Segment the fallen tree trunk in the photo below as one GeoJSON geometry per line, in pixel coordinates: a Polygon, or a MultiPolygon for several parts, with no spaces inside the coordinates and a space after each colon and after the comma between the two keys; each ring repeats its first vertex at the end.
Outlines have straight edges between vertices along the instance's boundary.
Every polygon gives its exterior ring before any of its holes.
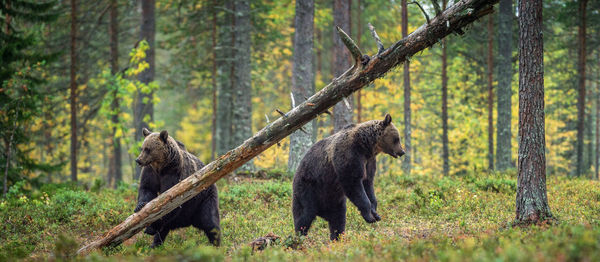
{"type": "MultiPolygon", "coordinates": [[[[355,44],[341,29],[337,28],[339,34],[355,61],[355,65],[313,96],[261,130],[238,147],[228,152],[159,196],[150,202],[140,211],[131,215],[124,221],[106,233],[101,237],[78,250],[77,254],[85,254],[95,248],[118,245],[199,193],[207,187],[253,158],[298,129],[320,114],[325,112],[335,104],[376,79],[381,77],[391,69],[405,61],[417,53],[433,45],[449,34],[454,33],[462,34],[465,26],[486,15],[493,12],[493,5],[499,0],[461,0],[409,35],[386,49],[380,46],[378,54],[371,57],[363,56],[360,50],[355,44]]],[[[376,39],[379,46],[380,41],[376,39]]]]}

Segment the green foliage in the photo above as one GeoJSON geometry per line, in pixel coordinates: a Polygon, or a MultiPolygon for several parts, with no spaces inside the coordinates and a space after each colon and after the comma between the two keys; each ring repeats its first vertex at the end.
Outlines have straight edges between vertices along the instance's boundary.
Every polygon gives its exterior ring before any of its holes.
{"type": "MultiPolygon", "coordinates": [[[[514,217],[514,191],[508,189],[514,181],[514,171],[496,174],[474,173],[462,177],[404,176],[393,174],[377,175],[375,188],[379,203],[378,211],[383,219],[373,225],[365,223],[355,207],[348,202],[347,230],[341,241],[331,243],[328,239],[328,227],[324,220],[317,218],[307,237],[296,236],[293,232],[291,209],[291,181],[247,179],[236,182],[220,180],[219,185],[223,247],[217,248],[210,246],[205,236],[194,228],[179,229],[170,234],[164,246],[154,250],[149,248],[153,237],[140,233],[120,246],[93,253],[85,259],[130,261],[142,259],[161,261],[221,261],[225,260],[238,261],[288,260],[303,261],[337,260],[354,261],[405,260],[474,261],[528,261],[532,256],[542,260],[590,260],[600,255],[600,219],[600,188],[597,181],[552,176],[548,178],[549,200],[552,211],[560,220],[553,226],[514,227],[508,226],[514,217]],[[281,240],[262,251],[252,251],[249,242],[270,232],[280,236],[281,240]]],[[[97,192],[84,190],[71,184],[54,184],[43,187],[40,193],[19,189],[27,186],[16,186],[10,198],[0,201],[0,220],[5,221],[0,227],[0,259],[28,258],[47,259],[51,257],[68,259],[81,244],[113,227],[131,214],[136,201],[136,187],[121,183],[118,189],[102,189],[97,192]]]]}
{"type": "MultiPolygon", "coordinates": [[[[138,43],[137,47],[132,49],[129,54],[129,67],[124,73],[120,72],[113,75],[110,69],[105,67],[97,77],[89,80],[90,85],[97,88],[105,89],[105,94],[100,106],[99,115],[106,119],[106,127],[111,131],[115,129],[114,138],[120,138],[124,143],[130,156],[138,156],[142,141],[133,141],[133,131],[130,127],[133,120],[132,115],[126,112],[123,112],[122,107],[132,107],[138,93],[149,94],[160,89],[156,81],[146,84],[139,81],[137,77],[140,73],[149,68],[148,64],[144,59],[149,48],[148,42],[144,40],[138,43]],[[116,100],[125,105],[115,109],[110,105],[116,100]],[[113,116],[117,116],[118,122],[114,123],[110,120],[113,116]]],[[[143,120],[147,122],[153,131],[164,124],[160,121],[150,121],[150,116],[146,115],[143,120]]],[[[153,96],[153,104],[159,103],[161,99],[157,96],[153,96]]],[[[150,101],[143,101],[146,103],[150,101]]]]}
{"type": "Polygon", "coordinates": [[[54,252],[54,257],[60,261],[63,261],[72,258],[76,255],[76,252],[78,247],[78,243],[72,238],[61,233],[55,243],[54,252]]]}
{"type": "Polygon", "coordinates": [[[83,211],[91,201],[89,195],[81,191],[61,190],[56,193],[51,199],[51,204],[58,208],[54,209],[52,213],[54,218],[59,222],[63,222],[69,220],[74,215],[79,212],[83,212],[83,211]]]}

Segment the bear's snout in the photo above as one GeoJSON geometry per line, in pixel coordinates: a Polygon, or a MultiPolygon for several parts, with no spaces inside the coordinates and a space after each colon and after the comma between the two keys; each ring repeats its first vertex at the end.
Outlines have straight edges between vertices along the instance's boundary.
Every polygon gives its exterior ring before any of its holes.
{"type": "Polygon", "coordinates": [[[135,161],[138,165],[143,166],[145,166],[145,164],[138,158],[136,158],[135,161]]]}

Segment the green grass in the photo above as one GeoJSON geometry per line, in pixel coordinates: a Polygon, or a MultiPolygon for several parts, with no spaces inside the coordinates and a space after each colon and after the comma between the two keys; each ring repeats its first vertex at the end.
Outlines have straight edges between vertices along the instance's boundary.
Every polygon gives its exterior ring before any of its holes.
{"type": "MultiPolygon", "coordinates": [[[[514,216],[516,180],[513,173],[501,174],[472,174],[460,177],[406,176],[383,174],[376,178],[376,194],[379,200],[379,211],[383,221],[373,224],[367,224],[353,205],[349,205],[346,233],[341,241],[332,243],[328,239],[327,224],[320,218],[315,221],[307,238],[286,238],[292,235],[291,196],[292,190],[289,178],[219,181],[223,245],[219,248],[210,247],[205,236],[193,228],[180,229],[172,233],[161,248],[150,250],[151,236],[139,233],[119,247],[96,251],[80,260],[117,260],[196,261],[297,260],[306,261],[329,260],[372,261],[382,260],[501,261],[592,260],[600,257],[600,182],[552,176],[548,178],[548,193],[551,209],[558,222],[553,225],[512,228],[510,223],[514,216]],[[249,242],[270,232],[283,237],[279,243],[262,251],[252,252],[249,242]],[[298,249],[287,248],[292,240],[301,243],[298,249]]],[[[0,237],[0,261],[20,259],[69,259],[81,244],[101,234],[130,215],[135,205],[137,189],[133,186],[124,184],[117,189],[98,189],[87,191],[72,185],[52,185],[30,192],[22,189],[23,185],[13,187],[8,198],[0,200],[0,217],[2,233],[0,237]]]]}

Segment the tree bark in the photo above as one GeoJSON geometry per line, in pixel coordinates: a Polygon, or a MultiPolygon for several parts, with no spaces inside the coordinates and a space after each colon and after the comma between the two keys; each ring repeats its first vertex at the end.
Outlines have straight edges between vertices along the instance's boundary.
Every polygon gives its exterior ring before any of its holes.
{"type": "MultiPolygon", "coordinates": [[[[442,39],[442,77],[442,116],[442,148],[443,168],[443,172],[444,176],[449,176],[449,165],[448,132],[448,95],[447,84],[448,80],[447,73],[447,39],[442,39]]],[[[443,0],[443,9],[446,10],[447,1],[443,0]]]]}
{"type": "MultiPolygon", "coordinates": [[[[404,138],[405,150],[406,154],[404,157],[402,166],[403,170],[406,174],[410,174],[411,170],[411,157],[412,153],[411,148],[411,105],[410,92],[411,94],[410,85],[410,61],[404,62],[403,75],[404,97],[404,138]]],[[[407,0],[402,0],[401,4],[402,6],[401,16],[402,16],[401,28],[402,32],[402,37],[405,38],[408,34],[408,19],[407,0]]]]}
{"type": "Polygon", "coordinates": [[[497,117],[496,158],[496,168],[501,171],[513,167],[512,162],[512,148],[511,144],[512,140],[511,123],[512,105],[511,101],[512,93],[511,83],[513,74],[512,69],[512,21],[513,15],[512,0],[500,0],[499,6],[497,35],[498,47],[497,77],[498,81],[497,90],[497,117]]]}
{"type": "MultiPolygon", "coordinates": [[[[334,78],[341,76],[350,65],[350,54],[343,44],[342,40],[338,35],[334,29],[333,31],[333,41],[334,45],[333,50],[333,64],[332,68],[334,78]]],[[[334,132],[337,132],[347,125],[352,123],[352,113],[353,101],[352,97],[347,97],[345,100],[335,105],[333,110],[334,126],[334,132]]],[[[339,27],[346,32],[350,32],[350,0],[333,0],[333,9],[334,25],[339,27]]]]}
{"type": "Polygon", "coordinates": [[[520,1],[519,6],[519,101],[519,144],[518,181],[516,203],[516,224],[532,224],[539,223],[552,218],[547,199],[546,187],[545,132],[543,65],[542,4],[541,0],[534,1],[520,1]]]}
{"type": "MultiPolygon", "coordinates": [[[[297,0],[296,3],[294,45],[292,76],[292,93],[293,99],[292,104],[292,108],[304,102],[306,99],[314,94],[313,85],[314,80],[313,69],[313,37],[314,15],[314,0],[297,0]]],[[[304,126],[304,132],[300,131],[293,132],[290,138],[290,146],[288,162],[288,169],[290,173],[294,173],[305,153],[313,142],[312,136],[313,130],[312,122],[304,126]]]]}
{"type": "MultiPolygon", "coordinates": [[[[122,168],[121,147],[120,138],[116,137],[117,128],[115,127],[119,124],[120,104],[118,96],[118,90],[116,87],[112,95],[111,109],[112,113],[111,121],[114,126],[112,132],[112,153],[109,165],[109,184],[112,184],[116,188],[118,184],[122,179],[122,168]]],[[[110,24],[109,28],[110,42],[110,54],[111,74],[115,77],[119,70],[118,59],[118,8],[116,0],[110,0],[110,24]]]]}
{"type": "MultiPolygon", "coordinates": [[[[4,140],[5,144],[6,152],[6,162],[3,180],[3,195],[6,199],[6,195],[8,190],[8,172],[10,164],[10,162],[11,150],[14,131],[14,129],[9,140],[4,140]]],[[[10,33],[10,29],[11,17],[9,14],[5,15],[5,30],[7,35],[11,34],[10,33]]],[[[11,6],[11,5],[10,1],[6,1],[5,6],[6,4],[6,9],[9,10],[11,6]]],[[[16,116],[15,121],[18,120],[16,116]]]]}
{"type": "Polygon", "coordinates": [[[487,33],[488,37],[488,45],[487,62],[488,66],[487,70],[488,86],[488,170],[494,170],[494,140],[493,133],[494,135],[493,118],[493,103],[494,99],[493,84],[493,15],[488,16],[488,25],[487,23],[488,31],[487,33]]]}
{"type": "MultiPolygon", "coordinates": [[[[356,25],[357,23],[357,35],[356,37],[358,46],[361,46],[362,29],[361,25],[362,25],[361,19],[362,11],[361,4],[361,0],[357,0],[357,14],[356,16],[357,20],[356,25]]],[[[361,123],[362,121],[362,93],[360,89],[359,89],[356,94],[357,100],[357,106],[356,104],[357,112],[357,123],[361,123]]]]}
{"type": "Polygon", "coordinates": [[[363,59],[358,49],[350,39],[347,43],[354,51],[353,55],[355,62],[354,66],[303,103],[299,105],[278,119],[272,122],[242,144],[209,164],[160,195],[149,203],[140,211],[130,216],[124,221],[98,239],[81,248],[77,254],[84,254],[95,248],[112,245],[117,245],[143,229],[151,223],[173,210],[227,174],[278,142],[337,103],[374,80],[383,76],[391,69],[404,62],[408,58],[433,45],[446,36],[462,28],[480,18],[492,12],[496,0],[465,0],[456,3],[434,19],[428,24],[422,26],[407,37],[395,43],[379,54],[372,56],[369,60],[363,59]]]}
{"type": "MultiPolygon", "coordinates": [[[[149,48],[146,52],[146,56],[145,60],[149,65],[149,67],[138,75],[138,79],[141,83],[148,84],[154,80],[155,72],[155,0],[146,0],[141,1],[142,13],[142,20],[140,34],[140,40],[145,40],[148,42],[149,48]]],[[[135,101],[134,115],[135,135],[135,141],[139,141],[143,140],[142,131],[145,128],[149,128],[149,122],[153,121],[153,105],[152,101],[153,97],[153,92],[145,93],[138,91],[137,97],[135,101]]],[[[138,180],[141,170],[140,166],[136,166],[136,171],[134,180],[138,180]]]]}
{"type": "MultiPolygon", "coordinates": [[[[595,156],[594,160],[595,166],[595,178],[596,180],[600,180],[599,164],[600,152],[600,84],[597,80],[596,83],[596,110],[595,143],[595,156]]],[[[600,62],[600,51],[598,51],[597,54],[597,60],[599,64],[600,62]]],[[[598,66],[598,78],[596,79],[600,79],[600,66],[598,66]]]]}
{"type": "Polygon", "coordinates": [[[217,143],[217,139],[216,135],[217,131],[217,91],[218,87],[217,82],[217,9],[217,0],[213,0],[211,9],[212,17],[212,32],[211,36],[212,40],[212,74],[211,78],[212,82],[212,121],[211,132],[212,136],[211,143],[211,161],[215,159],[217,143]]]}
{"type": "Polygon", "coordinates": [[[580,13],[578,32],[578,72],[579,76],[578,89],[578,95],[577,108],[578,112],[577,133],[577,164],[576,175],[580,176],[585,172],[584,167],[583,153],[584,141],[585,104],[586,89],[585,84],[586,50],[586,10],[587,0],[579,0],[579,15],[580,13]]]}
{"type": "MultiPolygon", "coordinates": [[[[236,0],[234,7],[235,22],[234,31],[235,38],[234,47],[235,52],[234,61],[234,79],[233,114],[232,122],[233,128],[233,145],[242,144],[246,138],[252,136],[252,121],[251,117],[252,107],[251,100],[252,96],[251,73],[251,34],[250,5],[249,0],[236,0]]],[[[241,171],[248,171],[252,172],[255,168],[251,160],[240,167],[241,171]]]]}
{"type": "Polygon", "coordinates": [[[3,195],[6,199],[6,195],[8,191],[8,173],[10,165],[11,151],[11,149],[13,145],[14,134],[17,127],[18,119],[18,110],[15,114],[15,117],[13,129],[11,133],[11,135],[8,141],[5,140],[6,156],[6,162],[3,181],[3,195]]]}
{"type": "Polygon", "coordinates": [[[70,108],[71,114],[70,118],[71,130],[70,153],[71,181],[77,181],[77,85],[76,81],[77,59],[76,41],[77,37],[77,0],[71,0],[71,23],[70,46],[70,57],[71,61],[70,70],[70,108]]]}
{"type": "Polygon", "coordinates": [[[218,27],[219,31],[218,40],[217,67],[218,81],[217,100],[217,115],[216,132],[215,137],[217,141],[217,155],[222,155],[231,149],[232,141],[232,119],[233,113],[232,92],[234,79],[233,76],[233,63],[234,45],[233,28],[235,17],[232,15],[233,11],[233,0],[226,0],[222,2],[223,15],[218,27]]]}

